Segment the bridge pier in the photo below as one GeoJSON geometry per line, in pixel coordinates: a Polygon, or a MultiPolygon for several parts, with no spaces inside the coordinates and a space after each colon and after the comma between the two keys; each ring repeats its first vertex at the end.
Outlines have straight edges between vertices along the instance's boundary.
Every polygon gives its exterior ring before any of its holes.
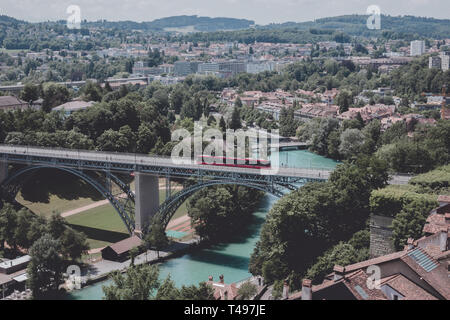
{"type": "Polygon", "coordinates": [[[146,174],[136,172],[135,175],[135,234],[141,234],[146,225],[150,222],[152,217],[157,213],[159,206],[159,181],[158,176],[154,176],[146,174]]]}
{"type": "Polygon", "coordinates": [[[8,163],[5,161],[0,161],[0,183],[1,183],[7,178],[8,174],[8,163]]]}

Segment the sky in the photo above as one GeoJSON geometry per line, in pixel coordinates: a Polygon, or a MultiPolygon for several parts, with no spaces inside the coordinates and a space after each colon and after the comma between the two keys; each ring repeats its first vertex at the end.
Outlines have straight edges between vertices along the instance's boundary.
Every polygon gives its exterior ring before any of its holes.
{"type": "Polygon", "coordinates": [[[81,19],[91,21],[102,19],[113,21],[129,20],[138,21],[151,21],[158,18],[181,15],[194,15],[214,17],[224,17],[241,18],[253,20],[259,25],[292,21],[298,22],[309,21],[319,18],[348,14],[366,14],[367,8],[371,5],[379,6],[382,14],[396,15],[410,15],[431,17],[443,19],[450,19],[450,0],[444,0],[307,0],[154,0],[0,0],[0,13],[31,22],[66,19],[71,15],[65,12],[70,5],[78,5],[81,10],[81,19]]]}

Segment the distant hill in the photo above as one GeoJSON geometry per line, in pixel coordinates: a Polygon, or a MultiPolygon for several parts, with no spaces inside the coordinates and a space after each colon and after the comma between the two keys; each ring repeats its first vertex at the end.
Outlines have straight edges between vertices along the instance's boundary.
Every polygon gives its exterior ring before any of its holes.
{"type": "Polygon", "coordinates": [[[25,24],[26,22],[19,20],[15,19],[15,18],[4,15],[0,15],[0,25],[9,26],[16,26],[20,24],[25,24]]]}
{"type": "Polygon", "coordinates": [[[414,34],[425,37],[444,38],[450,37],[450,19],[439,19],[410,16],[397,16],[381,15],[381,30],[369,30],[366,25],[368,15],[346,15],[340,16],[318,19],[314,21],[297,23],[293,22],[289,22],[278,24],[271,24],[264,26],[259,26],[258,29],[281,29],[292,28],[300,30],[312,30],[318,33],[324,30],[324,33],[332,31],[341,31],[350,35],[363,36],[375,36],[379,35],[383,32],[390,31],[399,34],[414,34]]]}
{"type": "Polygon", "coordinates": [[[191,16],[184,15],[180,16],[176,16],[163,18],[148,22],[141,22],[141,23],[130,21],[125,21],[113,22],[107,21],[87,22],[84,26],[91,26],[111,28],[144,30],[163,31],[171,30],[171,31],[179,29],[180,31],[185,30],[208,32],[227,30],[233,30],[246,29],[255,24],[254,21],[243,19],[227,18],[217,17],[219,18],[201,17],[195,15],[191,16]]]}
{"type": "MultiPolygon", "coordinates": [[[[375,37],[379,36],[409,40],[424,37],[442,39],[450,37],[450,19],[439,19],[410,16],[397,16],[381,15],[381,30],[369,30],[366,25],[368,16],[353,14],[319,19],[307,22],[289,22],[257,26],[253,28],[255,23],[251,20],[219,17],[213,18],[194,15],[187,15],[167,17],[148,22],[122,21],[113,21],[101,20],[81,23],[84,28],[94,27],[127,30],[162,31],[176,31],[193,33],[198,32],[211,32],[211,39],[223,40],[235,38],[237,40],[242,39],[246,41],[268,39],[274,41],[289,42],[291,38],[299,38],[295,41],[311,40],[330,37],[335,32],[342,32],[348,35],[356,36],[375,37]],[[231,36],[225,31],[238,32],[238,35],[231,36]]],[[[2,29],[13,28],[23,24],[33,24],[0,14],[0,37],[2,29]]],[[[54,22],[42,22],[48,25],[53,23],[64,25],[66,21],[58,21],[54,22]]]]}

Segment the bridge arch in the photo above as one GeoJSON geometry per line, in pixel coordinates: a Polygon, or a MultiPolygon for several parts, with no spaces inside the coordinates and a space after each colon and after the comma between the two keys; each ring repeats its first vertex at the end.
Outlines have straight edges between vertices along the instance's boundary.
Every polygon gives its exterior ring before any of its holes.
{"type": "Polygon", "coordinates": [[[105,198],[106,198],[117,212],[127,228],[130,234],[134,231],[134,219],[131,211],[127,204],[129,200],[134,202],[134,194],[119,178],[107,172],[108,178],[115,182],[127,196],[127,200],[125,204],[122,204],[117,197],[112,194],[107,188],[93,178],[81,171],[71,168],[50,166],[46,165],[38,165],[36,166],[28,166],[20,169],[9,176],[2,182],[1,187],[2,190],[14,200],[19,190],[19,184],[15,183],[20,177],[29,172],[42,169],[55,169],[67,172],[78,177],[79,178],[88,183],[93,187],[105,198]]]}
{"type": "MultiPolygon", "coordinates": [[[[165,229],[180,206],[191,196],[202,189],[212,186],[221,185],[234,185],[252,188],[268,193],[280,199],[283,195],[282,189],[288,189],[292,190],[297,189],[292,185],[274,185],[254,183],[249,183],[232,180],[211,180],[213,181],[201,182],[185,188],[166,200],[160,207],[153,219],[161,223],[165,229]]],[[[149,231],[149,225],[146,231],[149,231]]]]}

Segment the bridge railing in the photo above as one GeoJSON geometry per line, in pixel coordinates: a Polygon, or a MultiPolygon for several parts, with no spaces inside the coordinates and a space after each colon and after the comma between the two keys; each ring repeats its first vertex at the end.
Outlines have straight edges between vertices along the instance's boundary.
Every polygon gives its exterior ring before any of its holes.
{"type": "MultiPolygon", "coordinates": [[[[133,162],[137,164],[147,162],[151,162],[153,159],[161,161],[162,160],[170,162],[172,161],[172,157],[150,154],[145,154],[121,152],[116,152],[92,150],[73,149],[69,149],[57,147],[25,146],[10,145],[0,144],[0,150],[1,152],[3,147],[8,149],[8,153],[27,155],[41,156],[45,155],[69,159],[80,159],[108,161],[118,161],[123,160],[129,162],[133,162]],[[35,150],[39,150],[36,153],[35,150]]],[[[310,169],[320,171],[328,171],[333,170],[330,168],[313,166],[295,167],[290,167],[286,165],[282,165],[278,168],[295,169],[310,169]]],[[[197,163],[191,158],[183,158],[186,162],[190,160],[192,165],[197,163]]]]}
{"type": "MultiPolygon", "coordinates": [[[[0,144],[0,153],[26,155],[42,157],[57,158],[86,161],[103,161],[113,163],[125,163],[136,166],[143,165],[151,165],[163,167],[168,167],[191,170],[203,169],[204,171],[235,172],[239,174],[261,174],[259,169],[253,169],[237,167],[217,166],[213,165],[209,166],[196,163],[196,161],[186,157],[183,164],[174,163],[170,157],[157,155],[149,155],[133,153],[111,152],[107,152],[91,150],[71,149],[67,149],[56,147],[51,147],[21,146],[0,144]]],[[[276,172],[266,173],[261,173],[264,175],[273,175],[291,177],[298,177],[314,179],[328,179],[330,174],[335,169],[311,166],[297,167],[289,167],[287,163],[277,168],[276,172]]],[[[391,173],[391,180],[395,180],[401,184],[406,184],[413,175],[405,174],[391,173]]]]}

